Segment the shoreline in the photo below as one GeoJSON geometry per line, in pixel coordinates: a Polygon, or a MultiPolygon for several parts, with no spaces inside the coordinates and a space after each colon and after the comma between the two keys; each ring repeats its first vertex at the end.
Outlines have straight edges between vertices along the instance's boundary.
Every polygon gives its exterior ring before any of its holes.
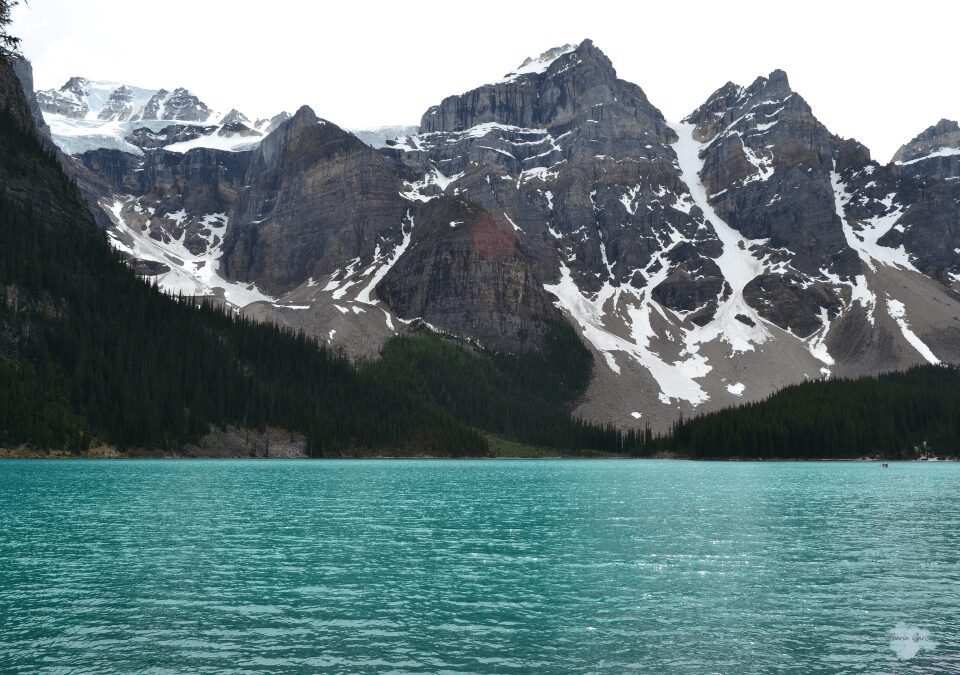
{"type": "Polygon", "coordinates": [[[815,462],[902,463],[960,463],[960,457],[928,457],[912,459],[887,459],[871,457],[845,458],[707,458],[673,455],[657,455],[645,457],[635,457],[626,455],[543,453],[498,454],[466,456],[423,454],[360,452],[324,457],[310,457],[306,455],[292,455],[244,454],[239,448],[233,453],[202,453],[189,448],[182,451],[153,451],[137,450],[130,452],[123,452],[111,446],[98,446],[85,453],[79,454],[61,450],[39,451],[25,447],[13,448],[0,448],[0,460],[159,460],[315,460],[319,462],[327,460],[454,460],[591,460],[676,461],[742,463],[756,462],[769,463],[815,462]]]}

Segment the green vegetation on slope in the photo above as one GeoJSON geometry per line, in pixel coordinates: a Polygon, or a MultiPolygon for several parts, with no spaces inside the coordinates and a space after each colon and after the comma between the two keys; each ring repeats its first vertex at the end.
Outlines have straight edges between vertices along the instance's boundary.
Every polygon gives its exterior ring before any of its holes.
{"type": "Polygon", "coordinates": [[[529,445],[567,451],[593,450],[620,454],[634,434],[623,435],[613,427],[602,427],[571,418],[569,411],[571,404],[582,395],[588,385],[593,363],[592,356],[569,325],[560,321],[554,325],[542,352],[513,355],[471,351],[426,331],[410,336],[393,338],[383,350],[382,359],[367,366],[367,371],[386,381],[400,382],[419,399],[429,401],[476,428],[529,445]]]}

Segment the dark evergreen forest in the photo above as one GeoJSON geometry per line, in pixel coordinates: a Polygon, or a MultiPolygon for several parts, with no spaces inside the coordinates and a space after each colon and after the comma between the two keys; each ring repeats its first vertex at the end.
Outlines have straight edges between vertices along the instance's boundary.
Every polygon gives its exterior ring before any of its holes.
{"type": "Polygon", "coordinates": [[[926,454],[960,457],[960,371],[956,367],[927,365],[907,370],[854,380],[834,379],[807,382],[787,387],[763,401],[680,421],[674,425],[672,432],[639,451],[645,453],[668,452],[695,458],[784,459],[790,458],[843,459],[871,456],[892,459],[911,459],[926,454]]]}

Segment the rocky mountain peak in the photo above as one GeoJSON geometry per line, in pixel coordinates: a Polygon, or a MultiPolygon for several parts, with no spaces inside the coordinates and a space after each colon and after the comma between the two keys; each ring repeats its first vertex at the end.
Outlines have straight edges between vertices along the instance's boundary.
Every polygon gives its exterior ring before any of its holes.
{"type": "Polygon", "coordinates": [[[960,149],[960,126],[956,120],[941,119],[938,123],[926,129],[910,141],[899,148],[893,158],[894,163],[902,164],[917,162],[933,155],[944,156],[953,156],[960,153],[952,151],[960,149]]]}
{"type": "Polygon", "coordinates": [[[250,125],[250,120],[241,112],[234,108],[229,111],[222,119],[221,124],[225,126],[230,126],[240,124],[248,126],[250,125]]]}
{"type": "Polygon", "coordinates": [[[130,118],[134,111],[134,93],[132,89],[126,85],[122,85],[115,89],[98,115],[98,119],[104,121],[122,121],[130,118]]]}
{"type": "Polygon", "coordinates": [[[932,128],[934,133],[939,135],[960,132],[960,126],[956,120],[942,119],[932,128]]]}
{"type": "Polygon", "coordinates": [[[60,91],[69,92],[78,97],[86,95],[89,85],[89,81],[87,78],[76,76],[72,76],[60,89],[60,91]]]}
{"type": "Polygon", "coordinates": [[[741,134],[755,131],[765,133],[770,132],[773,127],[785,120],[790,124],[812,125],[819,130],[814,145],[823,145],[821,137],[831,136],[812,115],[812,110],[804,99],[791,89],[787,74],[778,68],[766,76],[757,77],[749,86],[744,87],[728,82],[708,97],[707,101],[683,120],[695,125],[694,137],[700,142],[711,141],[723,133],[741,134]]]}
{"type": "Polygon", "coordinates": [[[90,109],[85,99],[89,90],[90,82],[85,78],[75,76],[70,78],[60,89],[51,89],[35,92],[38,105],[43,112],[57,114],[76,119],[84,118],[90,109]]]}
{"type": "Polygon", "coordinates": [[[312,108],[308,105],[302,105],[290,118],[282,124],[286,127],[292,127],[301,128],[310,125],[318,124],[322,121],[316,114],[312,108]]]}
{"type": "Polygon", "coordinates": [[[573,65],[585,62],[592,64],[604,71],[606,75],[615,78],[616,74],[611,61],[589,38],[578,44],[568,44],[552,48],[545,51],[539,56],[526,58],[519,67],[494,84],[507,84],[522,79],[542,78],[563,73],[573,65]]]}
{"type": "MultiPolygon", "coordinates": [[[[179,87],[162,99],[162,105],[159,109],[160,119],[165,119],[187,121],[206,121],[212,114],[211,109],[196,96],[184,87],[179,87]]],[[[152,109],[153,99],[146,105],[152,109]]],[[[143,119],[149,119],[145,115],[143,119]]]]}
{"type": "Polygon", "coordinates": [[[760,78],[753,84],[756,85],[762,82],[762,89],[768,93],[787,94],[792,92],[786,72],[781,69],[775,69],[765,78],[760,78]]]}
{"type": "Polygon", "coordinates": [[[543,73],[555,61],[562,56],[576,50],[578,46],[571,44],[567,44],[562,46],[552,48],[545,51],[538,57],[527,57],[516,70],[506,74],[503,81],[509,81],[525,75],[533,75],[543,73]]]}
{"type": "Polygon", "coordinates": [[[278,166],[283,151],[291,140],[301,135],[307,129],[314,127],[323,122],[308,105],[302,105],[295,114],[279,124],[265,137],[256,150],[254,164],[260,162],[269,170],[273,170],[278,166]]]}
{"type": "Polygon", "coordinates": [[[421,120],[420,131],[424,134],[439,132],[462,132],[483,124],[491,123],[527,129],[552,129],[585,122],[601,114],[597,106],[614,105],[621,109],[643,109],[641,114],[663,119],[662,115],[651,106],[638,86],[619,80],[611,60],[590,40],[585,40],[577,46],[566,45],[548,50],[536,59],[527,59],[521,67],[501,80],[484,85],[460,95],[447,97],[439,104],[428,109],[421,120]]]}
{"type": "Polygon", "coordinates": [[[160,89],[151,97],[140,112],[134,116],[134,119],[151,120],[161,119],[163,113],[163,103],[171,93],[165,89],[160,89]]]}
{"type": "Polygon", "coordinates": [[[583,40],[577,47],[574,54],[576,59],[587,60],[597,63],[602,67],[611,71],[615,74],[612,62],[602,50],[596,46],[592,40],[588,38],[583,40]]]}

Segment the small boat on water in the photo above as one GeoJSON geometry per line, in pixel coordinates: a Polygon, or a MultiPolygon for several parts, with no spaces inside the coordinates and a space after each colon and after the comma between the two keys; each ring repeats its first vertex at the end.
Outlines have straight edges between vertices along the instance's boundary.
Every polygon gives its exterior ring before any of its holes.
{"type": "Polygon", "coordinates": [[[885,462],[881,464],[882,469],[883,468],[889,468],[889,464],[885,462]]]}

